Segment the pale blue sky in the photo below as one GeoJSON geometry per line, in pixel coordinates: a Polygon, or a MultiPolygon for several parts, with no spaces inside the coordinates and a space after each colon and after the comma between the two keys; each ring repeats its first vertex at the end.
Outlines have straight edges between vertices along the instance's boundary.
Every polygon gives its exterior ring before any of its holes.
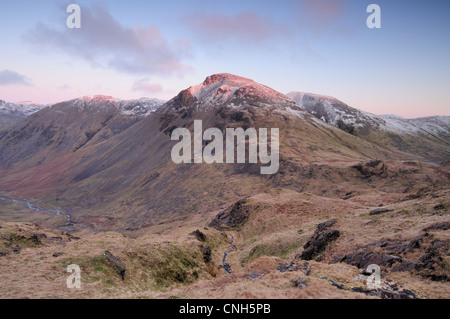
{"type": "Polygon", "coordinates": [[[33,1],[17,0],[0,3],[0,99],[16,102],[29,100],[41,103],[51,103],[84,95],[103,94],[125,99],[147,96],[169,99],[183,89],[202,82],[206,76],[223,71],[251,78],[284,93],[292,91],[303,91],[334,96],[354,107],[377,114],[396,114],[407,117],[434,115],[450,115],[450,43],[448,33],[450,29],[450,1],[362,0],[207,1],[200,0],[194,1],[33,1]],[[81,5],[82,30],[67,30],[65,9],[70,2],[81,5]],[[379,4],[382,11],[382,29],[368,29],[366,25],[366,7],[371,3],[379,4]]]}

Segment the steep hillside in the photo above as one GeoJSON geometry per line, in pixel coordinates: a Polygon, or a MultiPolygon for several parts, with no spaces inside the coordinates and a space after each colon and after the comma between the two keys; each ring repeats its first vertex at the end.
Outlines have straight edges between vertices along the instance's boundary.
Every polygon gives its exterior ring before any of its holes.
{"type": "Polygon", "coordinates": [[[50,161],[68,153],[72,153],[83,148],[103,141],[122,132],[158,108],[164,101],[145,99],[130,101],[122,101],[102,96],[81,98],[59,103],[43,109],[31,115],[0,133],[0,168],[9,169],[15,167],[26,168],[35,166],[50,161]]]}

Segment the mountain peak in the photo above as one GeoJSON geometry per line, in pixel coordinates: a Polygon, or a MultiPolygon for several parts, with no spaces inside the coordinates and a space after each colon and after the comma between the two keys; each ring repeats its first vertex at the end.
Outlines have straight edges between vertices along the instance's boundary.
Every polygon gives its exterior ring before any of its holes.
{"type": "Polygon", "coordinates": [[[227,73],[218,73],[207,77],[202,83],[191,87],[181,92],[178,97],[181,99],[181,106],[185,107],[193,105],[222,105],[226,103],[238,103],[244,105],[252,100],[256,100],[265,101],[269,104],[277,104],[280,102],[292,101],[283,94],[276,91],[266,86],[247,78],[227,73]]]}
{"type": "Polygon", "coordinates": [[[232,83],[236,85],[245,85],[251,83],[255,83],[254,81],[248,78],[243,77],[235,75],[228,73],[218,73],[207,77],[203,83],[204,86],[210,85],[218,82],[223,83],[232,83]]]}

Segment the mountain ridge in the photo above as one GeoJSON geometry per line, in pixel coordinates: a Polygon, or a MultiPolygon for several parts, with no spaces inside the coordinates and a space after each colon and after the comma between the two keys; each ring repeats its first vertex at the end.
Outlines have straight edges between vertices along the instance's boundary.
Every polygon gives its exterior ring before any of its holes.
{"type": "Polygon", "coordinates": [[[447,149],[450,144],[450,116],[432,116],[410,119],[389,115],[376,115],[354,108],[335,98],[326,96],[299,92],[291,92],[286,95],[291,98],[297,105],[318,119],[326,123],[341,129],[349,133],[362,138],[378,145],[392,149],[418,154],[430,160],[445,163],[449,163],[450,151],[447,149]]]}

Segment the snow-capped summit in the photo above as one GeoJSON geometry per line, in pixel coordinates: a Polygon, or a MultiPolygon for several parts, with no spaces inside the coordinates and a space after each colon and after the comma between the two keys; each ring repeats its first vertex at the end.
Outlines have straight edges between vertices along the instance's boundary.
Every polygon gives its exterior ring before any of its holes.
{"type": "Polygon", "coordinates": [[[209,109],[219,109],[223,108],[237,111],[252,108],[274,112],[286,113],[298,117],[302,117],[306,113],[298,107],[294,102],[283,94],[248,78],[242,77],[227,73],[220,73],[209,76],[200,84],[188,88],[182,91],[174,98],[167,103],[169,112],[172,108],[179,112],[188,109],[208,110],[209,109]]]}
{"type": "Polygon", "coordinates": [[[215,74],[207,77],[203,83],[195,86],[188,87],[188,92],[199,101],[204,102],[225,101],[231,98],[242,98],[242,99],[254,97],[258,97],[259,99],[278,100],[284,101],[288,100],[284,95],[264,85],[258,83],[248,78],[242,77],[227,73],[221,73],[219,74],[215,74]]]}

